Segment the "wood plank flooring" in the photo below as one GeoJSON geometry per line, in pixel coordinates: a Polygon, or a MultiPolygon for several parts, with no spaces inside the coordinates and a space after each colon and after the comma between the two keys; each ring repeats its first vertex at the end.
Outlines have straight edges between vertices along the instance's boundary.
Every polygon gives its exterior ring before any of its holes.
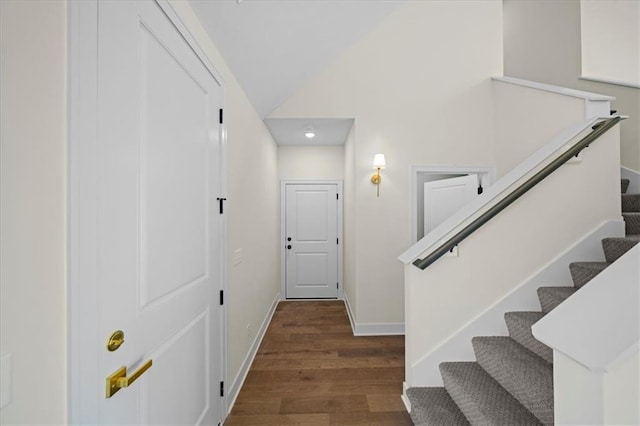
{"type": "Polygon", "coordinates": [[[340,301],[295,302],[287,301],[279,304],[231,413],[225,422],[226,426],[241,425],[358,425],[413,425],[400,398],[404,373],[404,336],[354,337],[349,322],[344,304],[340,301]]]}

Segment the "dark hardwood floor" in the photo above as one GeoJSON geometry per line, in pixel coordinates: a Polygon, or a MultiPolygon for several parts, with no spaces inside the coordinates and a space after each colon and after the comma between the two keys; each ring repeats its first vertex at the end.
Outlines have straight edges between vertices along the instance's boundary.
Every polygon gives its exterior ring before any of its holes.
{"type": "Polygon", "coordinates": [[[404,336],[353,337],[344,304],[340,301],[296,302],[287,301],[279,304],[243,386],[225,425],[273,425],[277,424],[324,425],[412,425],[411,421],[400,398],[404,373],[404,336]]]}

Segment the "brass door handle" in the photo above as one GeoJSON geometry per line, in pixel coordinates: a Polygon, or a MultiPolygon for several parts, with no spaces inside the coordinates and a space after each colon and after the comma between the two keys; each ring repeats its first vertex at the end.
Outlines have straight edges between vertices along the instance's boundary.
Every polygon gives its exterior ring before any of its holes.
{"type": "Polygon", "coordinates": [[[132,384],[134,382],[145,372],[152,366],[152,360],[150,359],[143,364],[131,375],[127,377],[127,369],[124,365],[117,370],[106,379],[106,398],[109,398],[119,391],[120,389],[125,388],[132,384]]]}

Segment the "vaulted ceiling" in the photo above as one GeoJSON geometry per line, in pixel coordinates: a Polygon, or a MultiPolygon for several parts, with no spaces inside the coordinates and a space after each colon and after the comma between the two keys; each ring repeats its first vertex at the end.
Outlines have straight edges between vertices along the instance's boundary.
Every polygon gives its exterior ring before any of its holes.
{"type": "Polygon", "coordinates": [[[204,27],[218,48],[259,114],[265,118],[312,77],[405,2],[405,0],[189,0],[204,27]]]}

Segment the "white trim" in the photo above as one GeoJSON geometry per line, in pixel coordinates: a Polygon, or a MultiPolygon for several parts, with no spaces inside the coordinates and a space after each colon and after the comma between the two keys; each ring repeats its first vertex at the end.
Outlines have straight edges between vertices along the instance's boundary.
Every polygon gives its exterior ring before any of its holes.
{"type": "MultiPolygon", "coordinates": [[[[97,96],[98,56],[98,0],[87,0],[80,2],[69,2],[67,9],[68,29],[68,71],[67,75],[68,99],[68,136],[67,165],[68,169],[67,232],[68,243],[67,250],[68,289],[67,294],[68,330],[67,351],[68,395],[67,399],[69,424],[98,424],[98,409],[96,396],[83,390],[95,385],[92,381],[97,376],[99,351],[103,344],[98,338],[98,323],[97,254],[95,248],[95,237],[98,169],[95,165],[97,146],[98,101],[97,96]]],[[[181,19],[167,0],[155,0],[158,5],[220,86],[222,109],[226,104],[226,94],[224,81],[181,19]]],[[[221,345],[220,349],[221,369],[221,378],[226,381],[227,369],[227,310],[225,305],[220,308],[221,345]]],[[[220,266],[222,274],[221,290],[227,290],[226,246],[226,216],[221,217],[220,266]]],[[[226,194],[226,128],[221,124],[220,145],[220,178],[221,192],[226,194]]],[[[227,397],[221,400],[221,416],[225,411],[227,397]]]]}
{"type": "Polygon", "coordinates": [[[477,174],[484,190],[493,185],[496,179],[496,167],[474,166],[444,166],[440,167],[436,166],[410,166],[411,197],[411,244],[417,242],[418,205],[417,201],[418,197],[417,193],[418,189],[417,183],[419,174],[477,174]],[[480,179],[481,176],[487,180],[480,179]]]}
{"type": "Polygon", "coordinates": [[[408,413],[411,413],[412,409],[411,403],[409,398],[406,393],[409,388],[409,387],[406,381],[403,381],[403,392],[401,395],[401,399],[408,413]]]}
{"type": "Polygon", "coordinates": [[[355,317],[351,309],[346,293],[344,295],[344,301],[348,315],[352,330],[354,336],[371,336],[394,335],[405,335],[405,327],[403,322],[397,323],[359,323],[355,322],[355,317]]]}
{"type": "MultiPolygon", "coordinates": [[[[337,300],[342,300],[344,296],[343,263],[343,180],[320,180],[298,179],[286,179],[281,181],[280,202],[280,233],[281,237],[280,254],[280,275],[281,287],[280,294],[281,300],[287,300],[286,295],[286,227],[286,184],[331,185],[336,185],[338,196],[338,216],[337,220],[338,234],[338,284],[337,300]]],[[[317,299],[320,300],[335,300],[333,299],[317,299]]],[[[303,300],[301,299],[289,299],[292,300],[303,300]]]]}
{"type": "Polygon", "coordinates": [[[640,89],[640,84],[632,82],[623,81],[611,79],[601,78],[582,75],[578,79],[589,81],[614,85],[626,87],[631,88],[640,89]]]}
{"type": "Polygon", "coordinates": [[[493,81],[497,81],[505,83],[512,84],[535,89],[559,94],[593,101],[612,101],[616,99],[615,97],[567,88],[553,85],[510,77],[504,76],[491,77],[493,81]]]}
{"type": "Polygon", "coordinates": [[[636,194],[640,193],[640,173],[638,172],[623,166],[621,166],[621,178],[625,178],[631,180],[626,194],[636,194]]]}
{"type": "Polygon", "coordinates": [[[280,295],[276,294],[272,303],[245,358],[243,361],[239,370],[229,389],[227,397],[229,402],[225,418],[231,413],[234,404],[245,380],[255,357],[278,305],[280,301],[280,295]]]}
{"type": "Polygon", "coordinates": [[[97,177],[97,168],[95,164],[97,117],[97,36],[98,18],[97,1],[68,2],[68,71],[67,75],[68,99],[67,189],[68,193],[67,206],[67,279],[68,349],[67,359],[68,389],[68,421],[72,424],[96,424],[98,410],[97,397],[81,390],[91,387],[93,378],[99,377],[97,364],[99,346],[97,324],[98,300],[95,286],[97,270],[97,255],[94,250],[80,249],[81,243],[91,242],[94,233],[81,232],[81,228],[88,228],[86,224],[95,223],[97,215],[96,205],[93,201],[97,177]]]}
{"type": "Polygon", "coordinates": [[[355,323],[355,329],[354,336],[372,336],[395,335],[405,335],[405,326],[403,322],[399,322],[397,323],[355,323]]]}
{"type": "Polygon", "coordinates": [[[411,377],[405,378],[414,386],[442,386],[442,380],[438,367],[441,362],[450,361],[473,361],[475,357],[471,343],[472,338],[479,335],[507,336],[507,330],[503,313],[511,311],[540,311],[537,289],[542,286],[573,286],[568,264],[578,261],[605,261],[601,243],[602,238],[624,236],[624,221],[618,221],[606,221],[594,229],[587,235],[568,248],[522,282],[510,292],[468,322],[430,352],[424,355],[410,366],[411,377]]]}
{"type": "Polygon", "coordinates": [[[344,292],[344,296],[343,298],[345,306],[348,316],[352,331],[353,334],[356,335],[355,316],[352,311],[351,306],[349,302],[348,297],[346,292],[344,292]]]}

